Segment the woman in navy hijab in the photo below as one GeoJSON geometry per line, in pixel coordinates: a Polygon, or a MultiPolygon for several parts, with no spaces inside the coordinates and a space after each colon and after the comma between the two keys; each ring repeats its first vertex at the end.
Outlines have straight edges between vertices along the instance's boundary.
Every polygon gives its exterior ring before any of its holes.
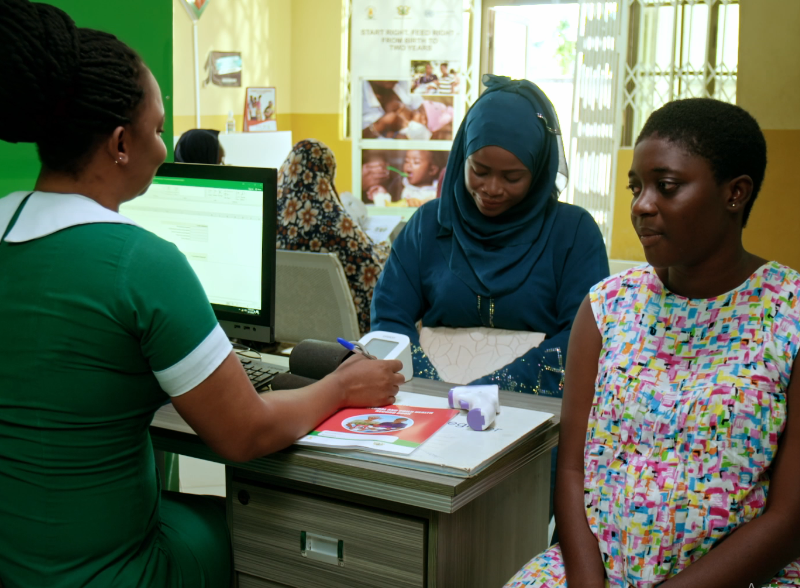
{"type": "Polygon", "coordinates": [[[466,328],[484,327],[544,333],[546,340],[506,366],[471,383],[498,384],[503,389],[561,397],[567,345],[574,316],[591,286],[608,276],[608,261],[601,233],[589,212],[556,199],[567,182],[567,170],[556,114],[547,96],[532,82],[485,75],[486,90],[469,111],[458,132],[447,165],[441,198],[427,203],[417,211],[393,245],[391,254],[374,292],[371,311],[372,329],[405,334],[412,340],[415,376],[439,379],[435,369],[421,349],[416,326],[466,328]]]}

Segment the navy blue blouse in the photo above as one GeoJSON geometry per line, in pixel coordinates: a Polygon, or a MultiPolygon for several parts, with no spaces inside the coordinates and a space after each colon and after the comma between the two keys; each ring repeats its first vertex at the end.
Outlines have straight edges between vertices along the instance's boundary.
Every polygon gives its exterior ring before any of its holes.
{"type": "Polygon", "coordinates": [[[437,236],[439,232],[438,213],[439,201],[431,201],[419,209],[393,244],[389,259],[375,289],[371,309],[372,329],[400,333],[408,335],[413,343],[415,376],[439,379],[435,369],[420,348],[416,322],[421,320],[423,326],[462,328],[484,327],[545,333],[546,340],[507,366],[472,383],[477,384],[499,384],[502,389],[561,397],[568,340],[575,314],[591,286],[609,275],[608,261],[601,233],[589,213],[579,207],[559,202],[556,208],[556,218],[543,252],[520,289],[496,298],[479,296],[451,271],[437,240],[453,236],[437,236]]]}

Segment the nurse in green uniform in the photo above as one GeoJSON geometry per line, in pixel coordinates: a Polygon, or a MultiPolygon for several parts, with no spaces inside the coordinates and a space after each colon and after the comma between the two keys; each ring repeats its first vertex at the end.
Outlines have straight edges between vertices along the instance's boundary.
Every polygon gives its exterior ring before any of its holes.
{"type": "Polygon", "coordinates": [[[231,575],[230,543],[223,510],[213,498],[160,492],[148,427],[155,410],[169,400],[206,443],[225,459],[243,461],[281,449],[341,407],[391,404],[402,380],[399,361],[350,360],[329,377],[303,390],[259,396],[253,389],[216,320],[196,276],[179,250],[118,214],[119,205],[145,191],[167,152],[161,139],[164,111],[157,81],[133,51],[111,35],[77,27],[67,15],[54,7],[18,0],[0,2],[0,52],[4,59],[4,80],[0,88],[0,140],[36,143],[43,167],[34,192],[19,192],[0,199],[0,584],[6,588],[226,587],[231,575]]]}

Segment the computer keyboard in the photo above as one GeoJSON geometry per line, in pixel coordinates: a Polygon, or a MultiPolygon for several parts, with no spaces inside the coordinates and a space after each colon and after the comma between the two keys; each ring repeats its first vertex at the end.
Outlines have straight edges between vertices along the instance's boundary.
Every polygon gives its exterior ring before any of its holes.
{"type": "Polygon", "coordinates": [[[256,390],[260,390],[267,387],[275,376],[285,370],[278,368],[275,366],[259,360],[238,355],[239,359],[243,366],[251,382],[256,390]]]}

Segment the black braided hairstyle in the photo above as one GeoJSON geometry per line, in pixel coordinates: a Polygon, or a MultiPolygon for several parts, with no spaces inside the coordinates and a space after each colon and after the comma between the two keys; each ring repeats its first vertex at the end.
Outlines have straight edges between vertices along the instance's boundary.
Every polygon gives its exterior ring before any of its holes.
{"type": "Polygon", "coordinates": [[[49,170],[77,175],[81,172],[100,142],[118,127],[132,122],[134,113],[144,97],[141,79],[145,66],[137,54],[113,35],[92,29],[78,28],[67,14],[53,6],[21,0],[0,0],[0,48],[5,60],[4,78],[0,90],[0,139],[13,143],[36,142],[42,165],[49,170]]]}
{"type": "Polygon", "coordinates": [[[743,175],[747,175],[753,180],[753,192],[743,212],[743,227],[747,222],[753,205],[757,197],[764,179],[767,162],[767,150],[765,138],[757,122],[753,116],[739,106],[709,98],[691,98],[667,103],[650,115],[636,141],[637,145],[643,140],[653,136],[665,139],[678,145],[691,154],[702,157],[708,161],[718,183],[743,175]]]}

